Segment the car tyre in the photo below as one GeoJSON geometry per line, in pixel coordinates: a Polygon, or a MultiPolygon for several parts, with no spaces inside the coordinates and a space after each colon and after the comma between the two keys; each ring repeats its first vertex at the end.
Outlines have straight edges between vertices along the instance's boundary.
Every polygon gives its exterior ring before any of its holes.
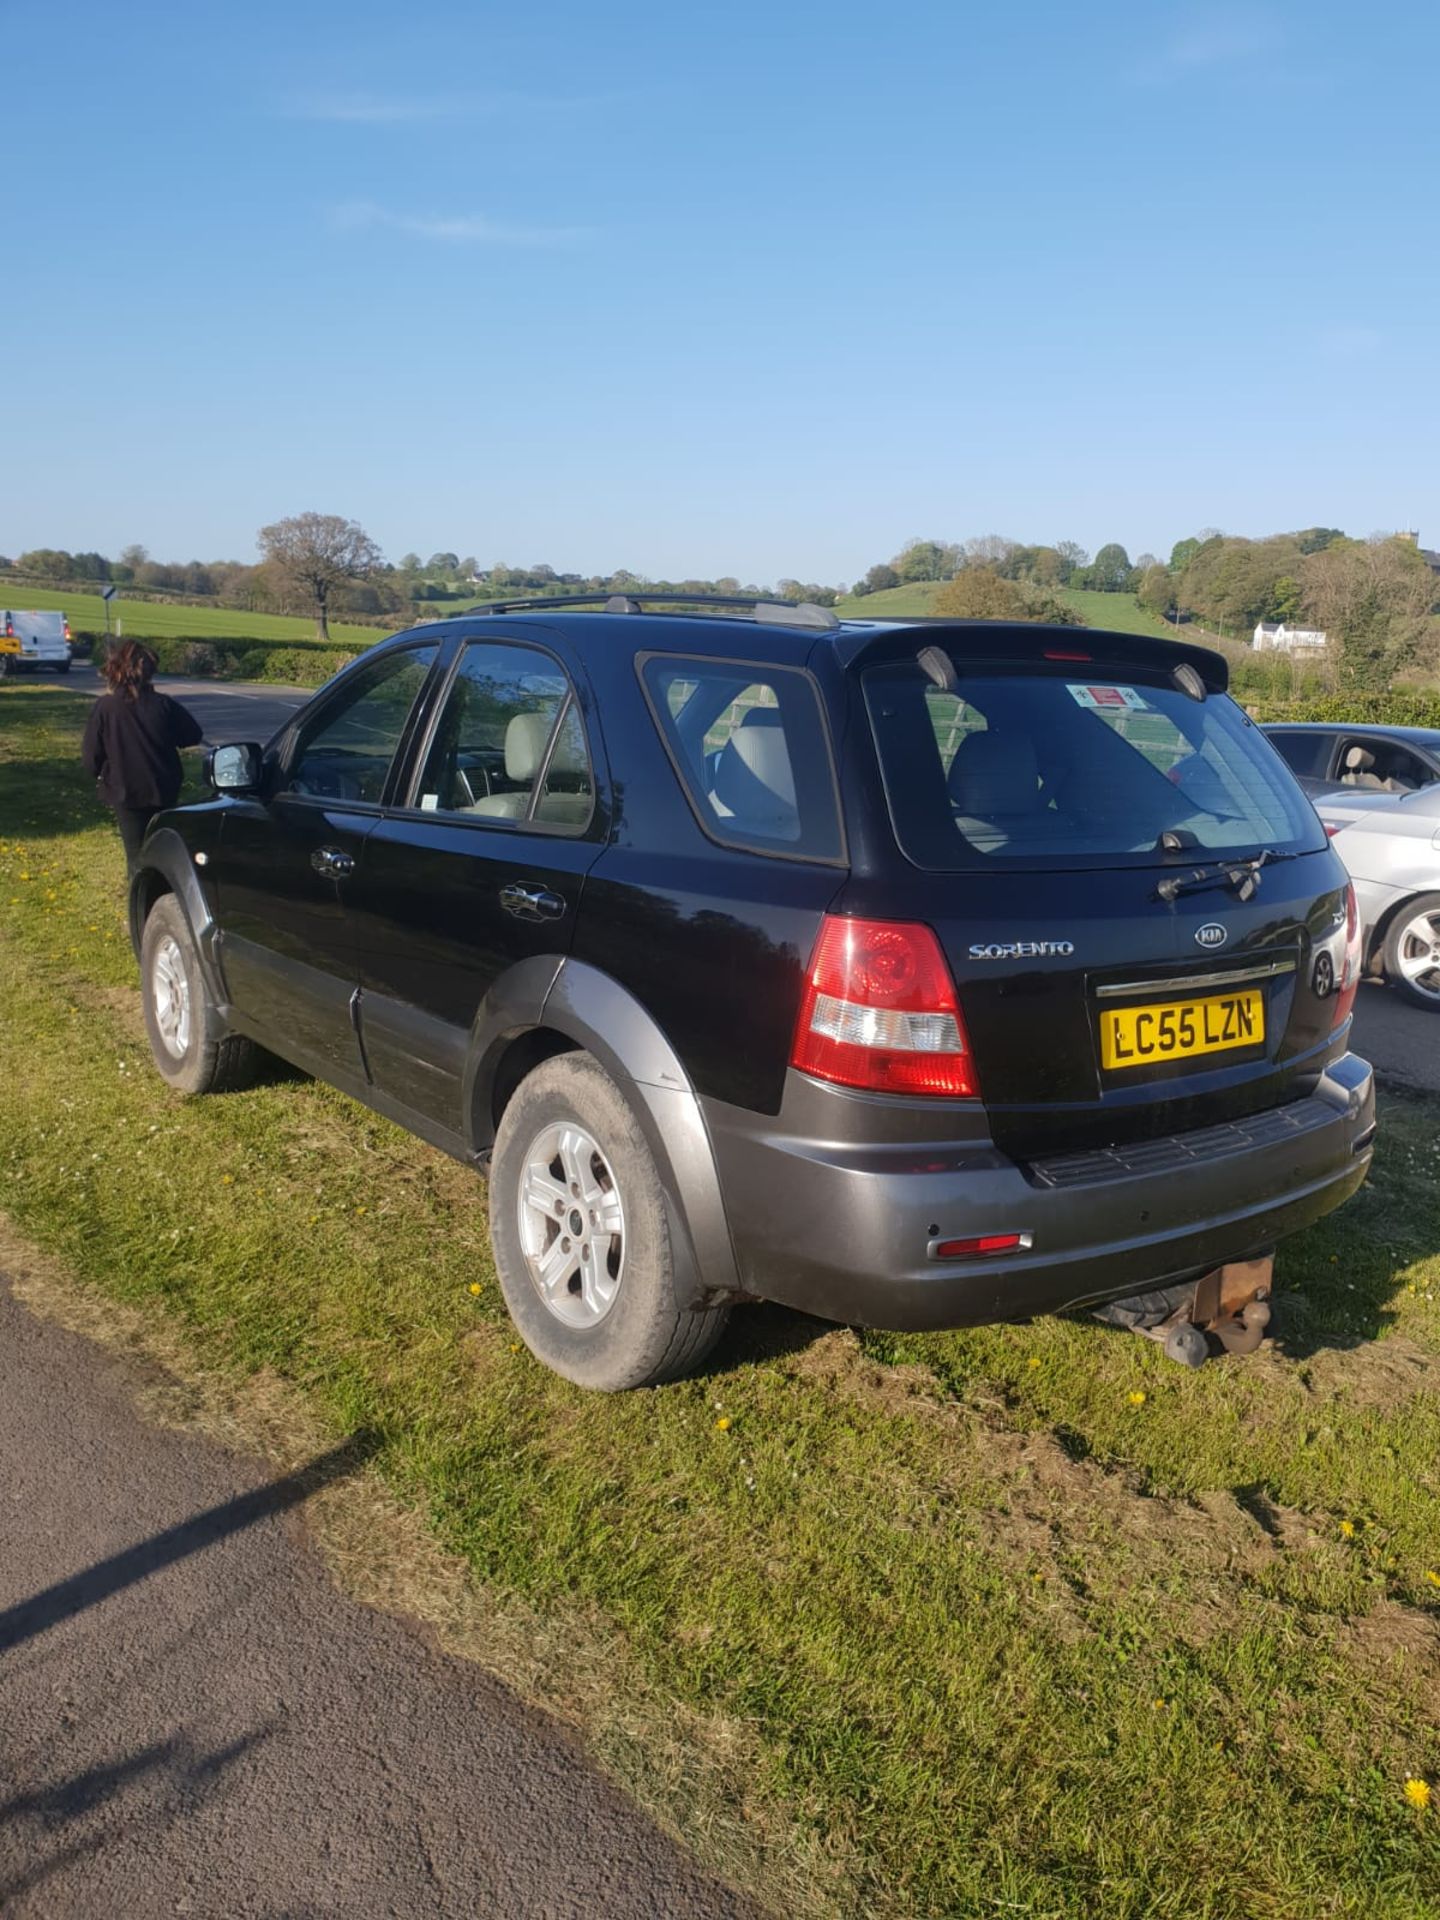
{"type": "Polygon", "coordinates": [[[536,1358],[581,1387],[612,1392],[658,1384],[689,1372],[718,1339],[729,1309],[688,1307],[678,1298],[671,1207],[652,1154],[629,1101],[592,1055],[573,1051],[546,1060],[522,1082],[504,1109],[488,1176],[491,1237],[502,1291],[516,1329],[536,1358]]]}
{"type": "Polygon", "coordinates": [[[1391,921],[1384,940],[1383,959],[1385,975],[1410,1002],[1440,1013],[1440,892],[1415,897],[1403,905],[1391,921]],[[1427,922],[1431,949],[1428,965],[1424,945],[1427,922]]]}
{"type": "Polygon", "coordinates": [[[147,918],[142,939],[140,965],[145,1022],[156,1068],[169,1085],[186,1094],[220,1093],[241,1089],[253,1079],[260,1052],[248,1038],[227,1032],[207,990],[193,934],[177,898],[167,894],[158,900],[147,918]]]}

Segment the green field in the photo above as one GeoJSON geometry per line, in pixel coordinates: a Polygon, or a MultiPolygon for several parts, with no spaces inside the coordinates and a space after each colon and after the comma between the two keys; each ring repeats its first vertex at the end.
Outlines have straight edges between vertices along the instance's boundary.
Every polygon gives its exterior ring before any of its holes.
{"type": "MultiPolygon", "coordinates": [[[[122,596],[111,603],[112,619],[119,618],[126,638],[144,639],[174,636],[288,642],[314,640],[315,630],[313,619],[215,608],[127,601],[122,596]]],[[[21,583],[8,583],[0,575],[0,605],[14,609],[56,610],[65,612],[72,630],[105,632],[104,602],[96,595],[45,590],[21,583]]],[[[331,622],[331,636],[335,643],[368,646],[381,636],[380,628],[331,622]]]]}
{"type": "Polygon", "coordinates": [[[836,602],[835,611],[841,617],[887,619],[901,619],[927,616],[932,613],[932,602],[942,583],[924,582],[884,590],[865,596],[847,596],[836,602]]]}
{"type": "MultiPolygon", "coordinates": [[[[1139,606],[1130,594],[1059,589],[1058,597],[1074,609],[1088,626],[1175,639],[1185,635],[1139,606]]],[[[837,603],[836,610],[842,617],[890,619],[903,619],[932,615],[933,603],[943,583],[926,581],[858,597],[848,596],[837,603]]]]}
{"type": "MultiPolygon", "coordinates": [[[[75,759],[88,702],[64,687],[22,681],[0,690],[0,1224],[55,1265],[75,1322],[117,1338],[136,1314],[198,1379],[303,1400],[323,1445],[364,1428],[377,1448],[367,1472],[463,1570],[487,1665],[573,1722],[606,1766],[701,1853],[788,1919],[1423,1920],[1440,1916],[1440,1148],[1440,1102],[1388,1095],[1373,1179],[1347,1210],[1284,1246],[1278,1266],[1286,1349],[1183,1372],[1146,1342],[1080,1318],[908,1337],[835,1329],[768,1307],[745,1308],[701,1377],[630,1396],[588,1396],[542,1370],[516,1340],[497,1296],[478,1178],[329,1089],[288,1073],[241,1095],[186,1101],[151,1070],[123,923],[121,850],[75,759]]],[[[451,1618],[418,1557],[406,1581],[368,1580],[426,1618],[451,1618]]],[[[357,1527],[348,1562],[363,1589],[369,1541],[357,1527]]]]}

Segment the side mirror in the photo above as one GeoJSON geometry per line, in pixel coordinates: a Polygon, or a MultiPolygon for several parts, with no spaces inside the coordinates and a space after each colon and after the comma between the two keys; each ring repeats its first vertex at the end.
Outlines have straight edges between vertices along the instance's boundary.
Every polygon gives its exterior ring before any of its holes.
{"type": "Polygon", "coordinates": [[[256,792],[260,788],[262,773],[262,749],[257,743],[229,743],[215,747],[209,756],[208,777],[217,793],[243,794],[256,792]]]}

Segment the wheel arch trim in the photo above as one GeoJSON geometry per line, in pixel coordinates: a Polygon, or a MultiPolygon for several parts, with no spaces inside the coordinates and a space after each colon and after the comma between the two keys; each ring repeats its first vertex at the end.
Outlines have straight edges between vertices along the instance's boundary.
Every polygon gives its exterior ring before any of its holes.
{"type": "Polygon", "coordinates": [[[145,922],[159,897],[166,892],[177,896],[193,936],[206,987],[214,1004],[222,1007],[227,1000],[215,950],[215,922],[207,899],[196,875],[189,847],[174,828],[163,828],[146,838],[143,863],[131,878],[128,896],[129,938],[138,961],[140,954],[145,922]]]}
{"type": "Polygon", "coordinates": [[[543,1027],[559,1033],[593,1055],[628,1096],[671,1200],[678,1289],[696,1305],[707,1295],[742,1291],[711,1140],[698,1097],[674,1049],[652,1016],[626,988],[596,967],[560,956],[535,956],[507,970],[486,995],[473,1029],[463,1088],[463,1110],[471,1151],[482,1154],[493,1142],[491,1103],[496,1076],[507,1049],[526,1033],[543,1027]]]}

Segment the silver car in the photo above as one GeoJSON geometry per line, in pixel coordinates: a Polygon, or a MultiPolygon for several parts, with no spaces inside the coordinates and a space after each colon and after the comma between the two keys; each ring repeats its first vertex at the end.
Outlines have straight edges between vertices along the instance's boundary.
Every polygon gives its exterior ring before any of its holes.
{"type": "Polygon", "coordinates": [[[1440,784],[1432,784],[1414,793],[1332,792],[1315,797],[1315,805],[1354,881],[1369,965],[1385,974],[1412,1002],[1440,1013],[1440,784]]]}

